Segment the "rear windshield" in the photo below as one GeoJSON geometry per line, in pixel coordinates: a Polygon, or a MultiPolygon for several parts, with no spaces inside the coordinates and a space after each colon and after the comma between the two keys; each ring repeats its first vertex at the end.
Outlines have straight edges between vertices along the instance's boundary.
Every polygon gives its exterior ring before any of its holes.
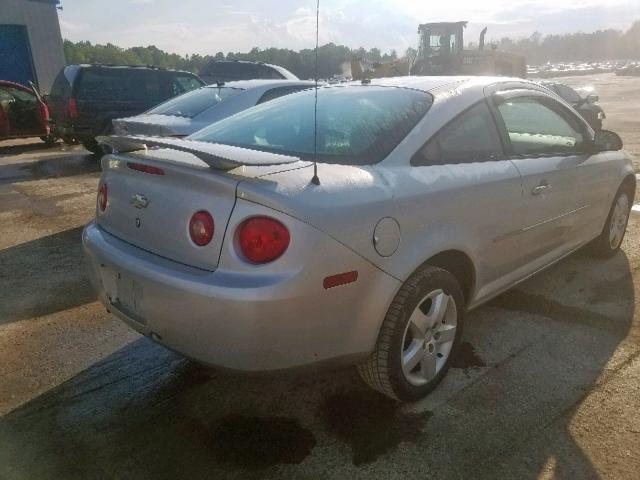
{"type": "Polygon", "coordinates": [[[201,113],[208,108],[221,102],[226,99],[236,95],[242,91],[242,89],[225,87],[205,87],[190,92],[175,98],[171,99],[147,112],[147,113],[192,118],[201,113]]]}
{"type": "Polygon", "coordinates": [[[78,98],[94,101],[128,101],[148,103],[159,103],[167,99],[202,86],[201,82],[194,76],[187,74],[178,74],[171,72],[145,69],[125,68],[87,68],[82,71],[76,93],[78,98]]]}
{"type": "Polygon", "coordinates": [[[285,77],[275,69],[269,66],[265,65],[251,63],[229,62],[215,62],[215,61],[206,66],[201,75],[210,82],[226,82],[238,80],[261,79],[284,79],[285,77]]]}
{"type": "Polygon", "coordinates": [[[356,165],[376,163],[385,158],[404,138],[427,112],[432,104],[432,96],[424,92],[404,88],[369,86],[319,88],[317,94],[317,128],[314,129],[315,88],[292,94],[260,105],[223,120],[192,135],[188,139],[239,146],[254,149],[297,156],[309,160],[314,159],[314,137],[317,145],[317,158],[320,162],[356,165]]]}
{"type": "Polygon", "coordinates": [[[64,96],[69,94],[70,90],[70,83],[63,69],[56,77],[51,88],[50,95],[54,97],[57,96],[64,96]]]}

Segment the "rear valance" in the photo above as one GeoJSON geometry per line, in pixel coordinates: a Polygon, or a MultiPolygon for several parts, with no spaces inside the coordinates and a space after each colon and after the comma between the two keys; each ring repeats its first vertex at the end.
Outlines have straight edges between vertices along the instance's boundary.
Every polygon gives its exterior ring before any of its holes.
{"type": "Polygon", "coordinates": [[[109,146],[115,153],[136,151],[154,147],[166,148],[193,154],[212,168],[224,170],[230,170],[240,166],[262,166],[288,164],[298,162],[301,158],[227,145],[200,141],[147,136],[134,136],[114,135],[97,137],[98,144],[109,146]]]}

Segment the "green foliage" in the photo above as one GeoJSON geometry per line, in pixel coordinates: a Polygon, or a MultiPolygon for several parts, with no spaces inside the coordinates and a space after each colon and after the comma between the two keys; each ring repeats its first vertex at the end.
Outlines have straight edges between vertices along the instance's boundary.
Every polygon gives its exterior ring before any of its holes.
{"type": "MultiPolygon", "coordinates": [[[[214,55],[203,55],[196,54],[183,56],[165,52],[154,46],[142,47],[135,47],[124,49],[111,44],[101,45],[83,41],[75,43],[65,39],[64,46],[67,64],[88,63],[146,65],[187,70],[198,74],[211,60],[233,59],[238,60],[259,61],[279,65],[289,70],[301,78],[313,78],[315,69],[315,49],[306,49],[297,52],[289,49],[270,48],[266,49],[253,48],[249,53],[237,52],[218,52],[214,55]]],[[[318,48],[318,70],[320,78],[326,78],[349,71],[348,63],[359,53],[344,46],[331,43],[318,48]]],[[[376,48],[368,52],[361,48],[362,57],[374,56],[380,59],[380,51],[376,48]]],[[[394,58],[395,52],[382,56],[382,61],[394,58]]]]}
{"type": "MultiPolygon", "coordinates": [[[[202,55],[196,54],[183,56],[166,52],[154,46],[123,48],[110,44],[105,45],[93,44],[87,41],[74,42],[64,40],[64,50],[68,64],[89,63],[144,65],[187,70],[198,74],[211,60],[231,59],[264,62],[282,66],[301,78],[314,78],[316,54],[314,49],[295,50],[275,48],[260,49],[256,47],[248,52],[218,52],[214,55],[202,55]]],[[[548,61],[589,61],[640,58],[640,21],[636,21],[628,31],[606,30],[589,33],[577,33],[543,36],[537,32],[526,38],[517,39],[503,38],[497,44],[500,49],[524,55],[529,64],[539,64],[548,61]]],[[[330,43],[320,47],[318,51],[318,74],[321,79],[349,72],[349,63],[354,58],[372,63],[394,61],[398,56],[396,52],[382,53],[379,48],[363,49],[351,49],[347,46],[330,43]]],[[[404,55],[415,56],[417,50],[408,48],[404,55]]]]}
{"type": "Polygon", "coordinates": [[[559,35],[550,35],[543,37],[538,31],[529,37],[516,40],[504,38],[497,43],[499,49],[524,55],[529,64],[541,64],[546,62],[571,61],[591,61],[636,59],[640,58],[640,21],[636,21],[627,32],[610,29],[597,31],[592,33],[571,33],[559,35]]]}

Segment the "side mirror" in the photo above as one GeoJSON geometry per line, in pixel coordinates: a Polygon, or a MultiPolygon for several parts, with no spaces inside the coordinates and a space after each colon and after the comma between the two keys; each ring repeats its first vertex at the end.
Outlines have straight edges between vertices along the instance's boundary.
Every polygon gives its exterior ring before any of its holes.
{"type": "Polygon", "coordinates": [[[599,96],[594,94],[591,94],[586,97],[586,102],[590,104],[594,104],[598,102],[599,100],[599,96]]]}
{"type": "Polygon", "coordinates": [[[617,151],[622,150],[623,146],[623,142],[620,136],[616,133],[611,131],[605,130],[600,130],[595,133],[594,142],[595,150],[598,152],[613,151],[617,151]]]}

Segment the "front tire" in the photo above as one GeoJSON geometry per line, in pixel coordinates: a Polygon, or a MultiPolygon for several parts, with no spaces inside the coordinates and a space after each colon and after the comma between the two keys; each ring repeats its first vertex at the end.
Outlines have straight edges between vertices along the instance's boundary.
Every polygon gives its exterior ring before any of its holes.
{"type": "Polygon", "coordinates": [[[591,246],[591,251],[594,256],[602,258],[608,258],[613,256],[620,250],[626,231],[631,208],[633,201],[633,193],[632,189],[623,185],[617,193],[612,205],[603,230],[598,238],[594,240],[591,246]]]}
{"type": "Polygon", "coordinates": [[[452,356],[457,348],[462,334],[464,315],[464,297],[457,279],[446,270],[430,266],[425,266],[416,271],[402,286],[390,306],[381,328],[375,349],[366,362],[358,366],[359,374],[369,386],[392,398],[403,401],[415,401],[423,398],[437,386],[448,370],[452,356]]]}

